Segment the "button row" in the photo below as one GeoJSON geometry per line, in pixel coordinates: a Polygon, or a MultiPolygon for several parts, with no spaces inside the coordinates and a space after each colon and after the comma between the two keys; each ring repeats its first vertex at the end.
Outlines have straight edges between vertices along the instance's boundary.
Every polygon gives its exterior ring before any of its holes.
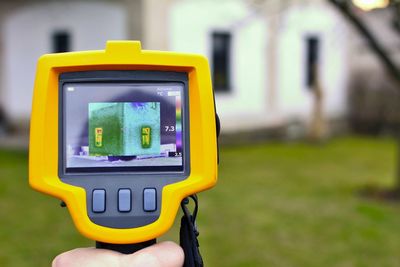
{"type": "MultiPolygon", "coordinates": [[[[106,208],[106,189],[94,189],[92,195],[92,211],[96,213],[101,213],[105,212],[106,208]]],[[[130,212],[132,204],[132,194],[130,189],[119,189],[118,194],[118,212],[130,212]]],[[[145,188],[143,192],[143,211],[150,212],[155,211],[157,207],[156,202],[156,188],[145,188]]]]}

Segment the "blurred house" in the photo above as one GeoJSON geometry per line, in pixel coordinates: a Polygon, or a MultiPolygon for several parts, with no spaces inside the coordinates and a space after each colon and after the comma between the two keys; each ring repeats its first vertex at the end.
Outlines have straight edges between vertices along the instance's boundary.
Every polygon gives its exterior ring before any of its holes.
{"type": "Polygon", "coordinates": [[[233,0],[214,1],[208,0],[120,0],[98,1],[15,0],[0,2],[1,29],[0,34],[0,108],[11,123],[21,129],[27,129],[30,113],[36,59],[43,53],[99,49],[104,48],[107,39],[140,39],[144,49],[152,49],[199,53],[208,57],[213,71],[213,79],[218,111],[225,133],[281,126],[296,121],[307,124],[315,104],[313,90],[317,79],[323,94],[323,113],[328,121],[343,118],[347,113],[346,103],[349,80],[354,58],[360,57],[355,44],[360,41],[352,35],[346,22],[325,0],[306,1],[296,0],[288,1],[267,0],[263,1],[233,0]]]}
{"type": "Polygon", "coordinates": [[[218,107],[225,131],[232,131],[279,126],[293,120],[308,121],[312,112],[313,104],[313,63],[318,64],[320,82],[324,92],[324,111],[329,118],[342,117],[346,111],[345,99],[348,73],[348,63],[347,58],[348,44],[341,41],[346,38],[347,32],[346,26],[339,14],[333,11],[329,5],[319,1],[309,3],[302,1],[268,1],[272,4],[259,4],[248,1],[179,1],[171,9],[169,18],[170,32],[168,43],[172,50],[201,53],[208,56],[214,71],[214,86],[218,107]]]}
{"type": "Polygon", "coordinates": [[[139,37],[138,30],[140,22],[140,2],[132,1],[111,1],[107,2],[85,1],[38,1],[19,0],[15,1],[0,1],[0,13],[1,25],[0,40],[1,44],[0,51],[1,66],[0,71],[1,78],[0,97],[0,104],[8,119],[19,128],[27,129],[30,114],[32,97],[32,90],[35,74],[36,62],[39,56],[45,53],[81,50],[103,49],[106,41],[110,39],[126,39],[130,37],[139,37]]]}

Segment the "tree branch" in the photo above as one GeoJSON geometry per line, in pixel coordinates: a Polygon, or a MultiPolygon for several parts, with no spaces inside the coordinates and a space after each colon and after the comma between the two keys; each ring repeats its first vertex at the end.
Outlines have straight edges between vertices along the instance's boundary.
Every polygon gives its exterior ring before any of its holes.
{"type": "Polygon", "coordinates": [[[366,40],[369,46],[384,66],[397,81],[400,82],[400,70],[392,60],[387,54],[387,53],[382,46],[373,35],[367,27],[361,20],[361,19],[354,14],[346,2],[348,1],[333,0],[327,0],[332,4],[348,19],[359,32],[366,40]]]}

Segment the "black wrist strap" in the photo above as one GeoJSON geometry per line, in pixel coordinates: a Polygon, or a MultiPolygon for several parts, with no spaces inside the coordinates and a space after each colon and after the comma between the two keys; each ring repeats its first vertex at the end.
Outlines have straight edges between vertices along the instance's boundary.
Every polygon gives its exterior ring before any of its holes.
{"type": "Polygon", "coordinates": [[[181,203],[181,207],[183,211],[183,215],[181,219],[180,238],[180,246],[183,248],[185,256],[184,267],[203,267],[203,261],[199,249],[199,243],[197,238],[199,234],[196,225],[196,220],[198,209],[198,200],[196,195],[192,195],[188,198],[185,198],[181,203]],[[195,204],[193,214],[191,214],[187,206],[189,203],[189,198],[193,200],[195,204]]]}

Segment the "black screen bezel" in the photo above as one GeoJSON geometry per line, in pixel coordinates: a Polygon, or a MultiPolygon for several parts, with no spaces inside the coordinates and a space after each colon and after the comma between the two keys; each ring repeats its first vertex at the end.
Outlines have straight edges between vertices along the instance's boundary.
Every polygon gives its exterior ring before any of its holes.
{"type": "Polygon", "coordinates": [[[188,173],[190,168],[189,161],[189,124],[188,93],[188,78],[187,73],[181,72],[147,71],[84,71],[82,72],[70,72],[60,74],[59,83],[59,149],[60,153],[59,166],[59,173],[62,177],[73,175],[100,175],[105,173],[112,174],[149,174],[172,173],[181,174],[188,173]],[[175,83],[181,83],[183,86],[182,109],[182,166],[137,166],[103,167],[82,167],[66,168],[66,127],[64,118],[65,113],[64,83],[108,83],[112,84],[125,83],[149,83],[153,84],[158,83],[162,84],[175,83]]]}

